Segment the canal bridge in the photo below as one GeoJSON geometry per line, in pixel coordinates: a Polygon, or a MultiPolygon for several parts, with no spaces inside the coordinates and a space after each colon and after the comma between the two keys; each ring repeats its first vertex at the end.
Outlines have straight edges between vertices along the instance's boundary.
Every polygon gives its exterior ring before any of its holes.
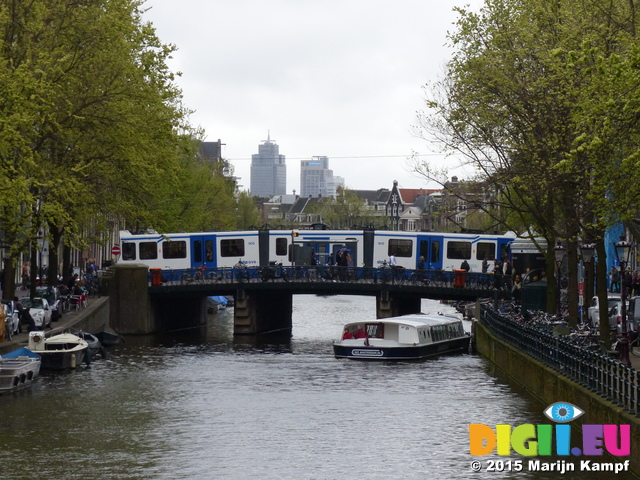
{"type": "Polygon", "coordinates": [[[299,294],[372,296],[376,298],[376,319],[420,312],[422,298],[445,300],[474,301],[481,299],[497,299],[510,297],[510,286],[503,281],[502,276],[462,271],[438,271],[379,268],[374,269],[337,267],[245,267],[226,269],[166,271],[128,264],[115,266],[105,282],[111,298],[111,325],[123,334],[142,334],[205,325],[209,296],[232,296],[235,302],[234,315],[234,333],[240,335],[292,330],[292,297],[299,294]]]}

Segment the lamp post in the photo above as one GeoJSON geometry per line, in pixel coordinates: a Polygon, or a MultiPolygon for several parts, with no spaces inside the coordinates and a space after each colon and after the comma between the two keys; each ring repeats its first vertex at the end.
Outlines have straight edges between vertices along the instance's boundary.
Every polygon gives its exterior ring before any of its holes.
{"type": "Polygon", "coordinates": [[[595,244],[582,244],[580,247],[580,251],[584,267],[584,280],[583,291],[582,320],[584,324],[588,323],[588,305],[589,299],[587,296],[587,292],[591,292],[591,288],[587,288],[588,282],[590,281],[588,273],[589,273],[589,267],[586,265],[590,265],[593,260],[595,249],[595,244]]]}
{"type": "Polygon", "coordinates": [[[565,247],[558,241],[556,246],[554,246],[554,252],[556,267],[556,295],[557,317],[558,320],[561,320],[561,288],[560,283],[561,277],[560,272],[565,253],[565,247]]]}
{"type": "Polygon", "coordinates": [[[626,240],[625,236],[621,236],[619,242],[614,243],[616,255],[621,269],[621,305],[622,327],[621,338],[619,342],[620,348],[620,361],[630,367],[628,336],[627,325],[627,316],[626,305],[627,289],[629,286],[631,278],[626,269],[631,251],[631,245],[626,240]]]}

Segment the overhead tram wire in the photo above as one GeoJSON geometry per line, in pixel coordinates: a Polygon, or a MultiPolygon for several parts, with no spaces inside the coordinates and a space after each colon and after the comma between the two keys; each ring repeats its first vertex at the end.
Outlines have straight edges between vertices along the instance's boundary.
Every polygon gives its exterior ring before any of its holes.
{"type": "MultiPolygon", "coordinates": [[[[325,156],[331,160],[338,160],[342,159],[347,160],[355,160],[371,158],[371,159],[380,158],[407,158],[422,157],[445,156],[450,155],[445,153],[437,153],[417,154],[410,155],[371,155],[337,156],[321,155],[325,156]]],[[[314,156],[298,157],[286,157],[287,160],[308,160],[313,157],[317,157],[319,155],[312,155],[314,156]]],[[[242,161],[251,160],[251,157],[245,157],[227,158],[223,158],[228,161],[242,161]]]]}

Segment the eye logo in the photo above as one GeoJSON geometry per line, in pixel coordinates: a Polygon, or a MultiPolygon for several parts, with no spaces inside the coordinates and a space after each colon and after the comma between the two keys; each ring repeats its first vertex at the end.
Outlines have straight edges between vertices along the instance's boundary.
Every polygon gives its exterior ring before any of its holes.
{"type": "Polygon", "coordinates": [[[585,412],[576,406],[566,402],[558,402],[549,406],[544,410],[544,414],[551,420],[558,423],[566,423],[574,420],[580,417],[585,412]]]}

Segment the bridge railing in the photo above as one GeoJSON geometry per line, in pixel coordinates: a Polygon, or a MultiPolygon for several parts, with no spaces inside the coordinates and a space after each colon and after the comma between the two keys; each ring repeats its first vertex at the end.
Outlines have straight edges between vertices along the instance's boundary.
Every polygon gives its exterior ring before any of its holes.
{"type": "Polygon", "coordinates": [[[640,372],[608,356],[571,342],[562,335],[555,335],[551,332],[501,315],[487,305],[483,305],[480,317],[481,324],[487,326],[493,335],[548,366],[560,374],[574,381],[632,413],[640,416],[640,372]]]}
{"type": "Polygon", "coordinates": [[[287,266],[273,265],[262,267],[243,265],[237,265],[233,267],[180,269],[170,270],[150,269],[149,282],[153,285],[172,284],[260,282],[339,282],[420,285],[436,287],[461,288],[471,288],[481,290],[503,290],[511,288],[501,275],[487,274],[476,272],[453,271],[449,270],[406,269],[402,267],[351,267],[320,265],[312,266],[287,266]]]}

